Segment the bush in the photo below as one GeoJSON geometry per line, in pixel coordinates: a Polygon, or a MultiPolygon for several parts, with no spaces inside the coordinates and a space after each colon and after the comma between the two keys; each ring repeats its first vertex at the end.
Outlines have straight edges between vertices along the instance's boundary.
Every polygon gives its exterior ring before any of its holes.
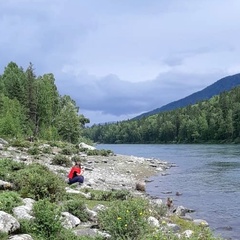
{"type": "Polygon", "coordinates": [[[21,205],[22,204],[22,200],[17,192],[7,191],[5,191],[0,193],[0,210],[3,211],[8,212],[6,213],[12,214],[12,210],[13,208],[21,205]]]}
{"type": "Polygon", "coordinates": [[[132,197],[129,191],[125,190],[115,190],[113,191],[106,191],[102,192],[98,198],[98,200],[108,201],[121,200],[126,200],[130,198],[132,198],[132,197]]]}
{"type": "Polygon", "coordinates": [[[38,147],[33,147],[29,148],[27,152],[32,155],[37,155],[41,152],[40,151],[38,147]]]}
{"type": "Polygon", "coordinates": [[[66,147],[62,149],[61,153],[64,155],[71,155],[77,153],[78,150],[76,148],[70,147],[66,147]]]}
{"type": "Polygon", "coordinates": [[[159,205],[157,204],[153,204],[151,207],[151,215],[159,220],[161,217],[166,216],[167,210],[167,206],[164,204],[159,205]]]}
{"type": "Polygon", "coordinates": [[[52,164],[57,165],[68,167],[69,167],[73,164],[72,163],[69,159],[69,158],[63,155],[59,154],[58,154],[55,156],[54,157],[52,161],[52,164]]]}
{"type": "Polygon", "coordinates": [[[113,239],[140,239],[140,236],[145,233],[148,227],[147,219],[148,215],[148,211],[147,209],[148,203],[142,199],[136,199],[132,200],[118,201],[113,202],[108,209],[99,212],[98,216],[99,224],[100,228],[109,232],[113,239]]]}
{"type": "Polygon", "coordinates": [[[87,155],[92,156],[100,155],[101,156],[107,156],[115,154],[110,150],[100,149],[102,150],[93,149],[95,150],[85,149],[81,149],[81,151],[86,153],[87,155]]]}
{"type": "Polygon", "coordinates": [[[47,146],[43,148],[42,151],[43,153],[47,154],[51,154],[52,152],[52,148],[47,146]]]}
{"type": "Polygon", "coordinates": [[[79,201],[79,197],[77,197],[74,199],[69,200],[64,203],[64,211],[70,212],[72,214],[77,217],[83,222],[85,222],[89,220],[89,215],[86,211],[86,207],[84,202],[83,201],[79,201]]]}
{"type": "Polygon", "coordinates": [[[12,175],[12,180],[16,187],[20,192],[23,197],[29,197],[37,200],[41,199],[48,198],[52,201],[56,201],[60,200],[64,197],[65,189],[65,182],[61,178],[51,171],[46,167],[39,164],[32,164],[23,169],[19,170],[13,177],[12,175]]]}
{"type": "Polygon", "coordinates": [[[18,139],[13,140],[10,144],[12,144],[10,145],[14,147],[25,148],[29,148],[31,144],[29,141],[22,140],[18,139]]]}
{"type": "Polygon", "coordinates": [[[72,162],[82,162],[82,160],[80,156],[76,155],[74,155],[71,159],[72,162]]]}
{"type": "Polygon", "coordinates": [[[33,211],[35,218],[33,221],[33,226],[32,231],[36,234],[40,236],[44,237],[44,239],[52,240],[57,238],[55,236],[61,231],[62,227],[60,219],[61,215],[61,213],[60,209],[56,204],[52,203],[45,199],[43,200],[36,201],[33,207],[33,211]]]}
{"type": "Polygon", "coordinates": [[[0,159],[0,179],[3,180],[8,181],[10,180],[12,175],[16,173],[16,171],[20,170],[21,169],[25,168],[26,165],[23,163],[19,163],[10,159],[0,159]]]}

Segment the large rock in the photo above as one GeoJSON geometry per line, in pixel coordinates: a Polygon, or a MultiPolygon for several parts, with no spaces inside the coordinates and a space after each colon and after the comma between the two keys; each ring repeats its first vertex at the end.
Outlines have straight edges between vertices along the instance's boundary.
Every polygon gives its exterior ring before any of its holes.
{"type": "Polygon", "coordinates": [[[21,235],[16,235],[9,237],[9,240],[34,240],[30,235],[26,234],[19,234],[21,235]]]}
{"type": "Polygon", "coordinates": [[[24,206],[19,206],[14,208],[13,207],[13,212],[14,216],[18,219],[24,219],[29,220],[33,218],[35,218],[31,215],[31,211],[28,207],[24,206]]]}
{"type": "Polygon", "coordinates": [[[71,229],[77,226],[81,223],[80,219],[73,215],[68,212],[63,212],[61,213],[62,217],[61,218],[63,227],[67,229],[71,229]]]}
{"type": "Polygon", "coordinates": [[[20,227],[20,225],[18,221],[11,215],[3,211],[0,211],[0,232],[11,233],[12,233],[19,229],[20,227]]]}
{"type": "Polygon", "coordinates": [[[159,219],[154,218],[156,217],[150,216],[147,220],[150,226],[151,225],[153,227],[159,227],[160,225],[159,221],[157,220],[159,219]]]}
{"type": "Polygon", "coordinates": [[[36,201],[30,198],[24,198],[23,201],[26,204],[24,205],[13,208],[13,212],[14,216],[18,219],[24,219],[29,220],[33,218],[35,218],[31,215],[32,213],[33,203],[36,201]]]}
{"type": "Polygon", "coordinates": [[[82,142],[79,144],[79,148],[82,148],[90,150],[95,150],[96,148],[92,146],[86,144],[82,142]]]}

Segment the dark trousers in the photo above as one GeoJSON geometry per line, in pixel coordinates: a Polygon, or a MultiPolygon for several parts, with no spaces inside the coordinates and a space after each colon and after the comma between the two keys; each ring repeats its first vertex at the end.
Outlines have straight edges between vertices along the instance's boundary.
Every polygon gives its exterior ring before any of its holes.
{"type": "Polygon", "coordinates": [[[71,179],[70,178],[68,184],[72,184],[77,182],[82,183],[84,182],[84,178],[81,174],[80,176],[76,176],[71,179]]]}

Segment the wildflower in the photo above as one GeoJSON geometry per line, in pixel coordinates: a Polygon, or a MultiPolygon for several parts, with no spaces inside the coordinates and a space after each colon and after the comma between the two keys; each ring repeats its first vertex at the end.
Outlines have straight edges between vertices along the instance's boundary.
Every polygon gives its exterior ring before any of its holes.
{"type": "Polygon", "coordinates": [[[121,217],[117,217],[117,220],[121,220],[121,217]]]}
{"type": "Polygon", "coordinates": [[[142,215],[144,213],[140,212],[139,215],[142,215]]]}

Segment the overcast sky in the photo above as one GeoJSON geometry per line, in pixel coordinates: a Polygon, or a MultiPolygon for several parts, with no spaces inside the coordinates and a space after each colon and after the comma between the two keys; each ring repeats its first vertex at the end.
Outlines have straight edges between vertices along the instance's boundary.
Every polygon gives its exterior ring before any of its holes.
{"type": "Polygon", "coordinates": [[[42,75],[50,72],[54,74],[58,90],[61,95],[70,95],[77,103],[80,108],[80,113],[91,119],[91,124],[127,119],[131,118],[187,96],[208,86],[221,78],[240,72],[240,0],[234,0],[70,0],[0,0],[0,73],[4,72],[4,68],[11,60],[26,69],[31,61],[34,65],[36,75],[42,75]]]}

